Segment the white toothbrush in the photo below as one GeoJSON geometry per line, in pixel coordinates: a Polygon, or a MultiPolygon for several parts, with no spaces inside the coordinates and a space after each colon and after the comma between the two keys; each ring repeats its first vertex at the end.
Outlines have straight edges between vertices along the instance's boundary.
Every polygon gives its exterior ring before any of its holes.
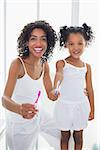
{"type": "Polygon", "coordinates": [[[62,81],[58,80],[56,89],[55,90],[55,94],[57,97],[58,94],[61,82],[62,81]]]}

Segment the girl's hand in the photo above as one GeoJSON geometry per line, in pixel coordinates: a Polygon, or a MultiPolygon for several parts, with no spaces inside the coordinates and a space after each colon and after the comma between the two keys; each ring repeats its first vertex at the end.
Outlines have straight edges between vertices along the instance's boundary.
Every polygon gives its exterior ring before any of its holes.
{"type": "Polygon", "coordinates": [[[21,105],[20,106],[20,116],[21,114],[23,118],[27,119],[31,119],[36,115],[38,111],[33,104],[26,103],[21,105]]]}
{"type": "Polygon", "coordinates": [[[88,98],[88,92],[86,88],[84,89],[84,93],[88,98]]]}
{"type": "Polygon", "coordinates": [[[90,121],[94,119],[94,112],[92,110],[89,115],[89,119],[88,120],[90,121]]]}
{"type": "Polygon", "coordinates": [[[59,94],[55,94],[55,89],[53,90],[49,93],[49,99],[53,100],[51,101],[56,101],[58,98],[60,94],[60,92],[57,93],[59,94]]]}

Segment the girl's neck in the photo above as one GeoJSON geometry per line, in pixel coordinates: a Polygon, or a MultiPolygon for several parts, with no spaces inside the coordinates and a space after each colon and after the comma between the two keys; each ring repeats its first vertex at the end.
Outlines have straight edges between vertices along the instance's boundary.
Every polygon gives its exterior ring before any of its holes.
{"type": "Polygon", "coordinates": [[[75,63],[77,63],[81,61],[80,58],[74,58],[71,56],[70,55],[67,59],[72,62],[75,63]]]}
{"type": "Polygon", "coordinates": [[[81,58],[76,59],[70,56],[68,57],[67,57],[66,61],[69,63],[78,67],[83,67],[84,65],[84,63],[79,59],[81,58]]]}

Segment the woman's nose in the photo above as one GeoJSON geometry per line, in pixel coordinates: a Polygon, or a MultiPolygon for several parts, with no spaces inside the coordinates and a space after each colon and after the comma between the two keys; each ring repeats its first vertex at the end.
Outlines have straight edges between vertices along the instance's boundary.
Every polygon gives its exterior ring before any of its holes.
{"type": "Polygon", "coordinates": [[[37,46],[41,46],[41,40],[37,40],[36,43],[37,46]]]}

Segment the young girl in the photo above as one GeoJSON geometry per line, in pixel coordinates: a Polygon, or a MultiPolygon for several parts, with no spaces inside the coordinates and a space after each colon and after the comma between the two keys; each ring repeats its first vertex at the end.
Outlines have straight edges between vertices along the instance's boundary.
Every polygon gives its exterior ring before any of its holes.
{"type": "Polygon", "coordinates": [[[80,57],[84,51],[85,47],[90,44],[91,40],[92,42],[93,34],[91,29],[92,28],[83,23],[82,27],[69,27],[65,26],[60,29],[60,44],[61,48],[63,46],[67,48],[69,52],[69,57],[68,57],[64,60],[59,60],[56,64],[56,74],[54,82],[54,89],[51,93],[50,96],[53,100],[57,100],[57,96],[55,94],[55,90],[59,80],[60,86],[60,96],[55,106],[55,112],[54,110],[55,119],[57,126],[57,128],[61,130],[61,136],[62,134],[61,141],[61,149],[64,150],[68,150],[68,144],[71,133],[71,130],[73,130],[74,146],[74,150],[81,150],[83,145],[83,129],[87,127],[87,123],[89,119],[90,120],[94,119],[94,97],[92,84],[91,69],[90,65],[86,63],[83,62],[80,57]],[[88,98],[85,94],[84,91],[85,87],[88,93],[88,98]]]}
{"type": "Polygon", "coordinates": [[[18,39],[18,45],[19,57],[14,60],[11,64],[10,68],[7,82],[5,87],[4,94],[2,98],[2,103],[4,107],[8,110],[7,115],[7,128],[6,126],[7,132],[6,131],[7,137],[7,143],[10,149],[11,150],[33,150],[37,139],[40,127],[40,123],[39,120],[40,114],[34,104],[39,95],[41,100],[41,96],[43,93],[42,91],[43,87],[43,83],[46,90],[48,97],[49,95],[50,90],[51,92],[52,86],[51,81],[49,73],[49,67],[47,61],[46,61],[50,56],[53,52],[53,49],[55,45],[57,38],[56,34],[52,27],[47,23],[44,21],[35,21],[37,22],[30,23],[25,26],[22,31],[18,39]],[[41,94],[40,96],[39,90],[41,90],[41,94]]]}

